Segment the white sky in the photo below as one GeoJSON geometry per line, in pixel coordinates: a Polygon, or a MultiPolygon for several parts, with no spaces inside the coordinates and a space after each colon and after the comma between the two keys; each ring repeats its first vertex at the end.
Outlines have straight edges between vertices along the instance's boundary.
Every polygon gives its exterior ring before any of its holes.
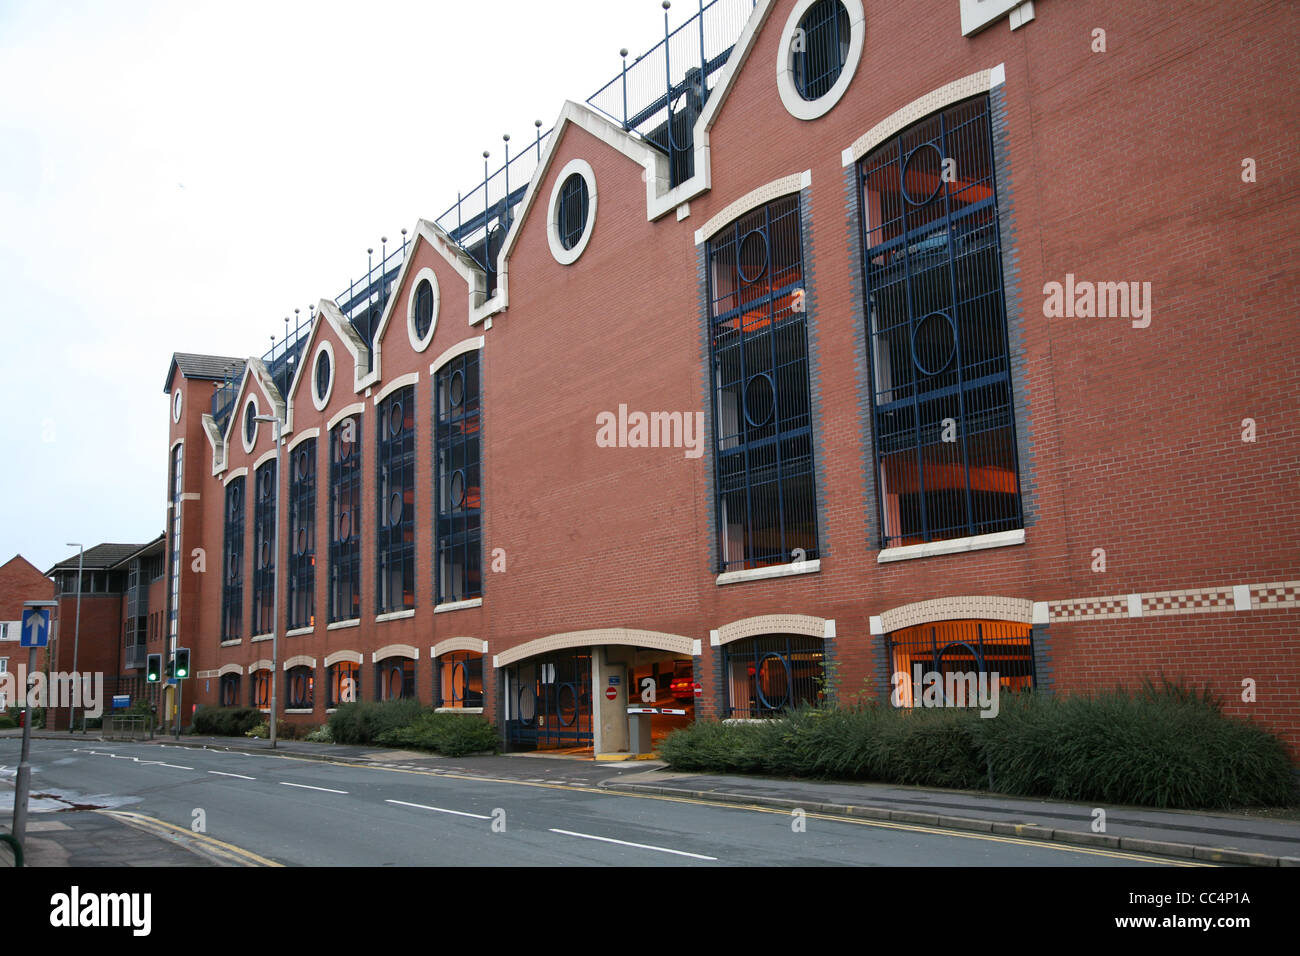
{"type": "MultiPolygon", "coordinates": [[[[19,552],[43,570],[74,552],[63,543],[146,542],[164,530],[168,400],[161,390],[174,350],[240,356],[264,353],[293,311],[335,294],[366,270],[366,248],[441,213],[481,178],[483,149],[500,165],[503,133],[511,133],[512,152],[533,136],[535,118],[551,127],[565,99],[584,100],[618,73],[620,46],[642,54],[662,37],[663,15],[659,0],[502,0],[393,2],[36,2],[0,0],[0,384],[0,440],[6,456],[0,486],[0,564],[19,552]]],[[[670,18],[674,28],[698,8],[696,2],[678,0],[670,18]]]]}

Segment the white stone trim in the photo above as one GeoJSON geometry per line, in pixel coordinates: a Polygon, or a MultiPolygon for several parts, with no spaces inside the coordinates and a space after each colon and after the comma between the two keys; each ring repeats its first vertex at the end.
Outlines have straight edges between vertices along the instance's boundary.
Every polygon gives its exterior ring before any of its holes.
{"type": "Polygon", "coordinates": [[[694,240],[697,246],[709,239],[720,230],[733,222],[744,214],[783,196],[798,192],[811,185],[811,170],[789,175],[766,184],[755,189],[729,204],[703,224],[701,228],[695,231],[694,240]]]}
{"type": "Polygon", "coordinates": [[[715,647],[720,646],[720,631],[716,629],[711,629],[709,633],[710,646],[715,647]]]}
{"type": "Polygon", "coordinates": [[[181,494],[179,498],[181,502],[192,500],[196,501],[200,500],[201,494],[197,492],[191,493],[186,492],[181,494]]]}
{"type": "Polygon", "coordinates": [[[842,151],[842,166],[848,166],[856,162],[887,139],[916,122],[952,104],[990,90],[994,85],[995,76],[1001,82],[1004,78],[1004,67],[1000,65],[990,70],[984,70],[953,81],[914,100],[883,119],[842,151]]]}
{"type": "Polygon", "coordinates": [[[236,638],[234,639],[226,640],[219,642],[219,647],[230,647],[239,645],[243,642],[241,638],[236,638]]]}
{"type": "Polygon", "coordinates": [[[251,442],[247,436],[247,424],[250,419],[254,419],[261,414],[257,395],[250,392],[236,409],[237,414],[232,414],[232,420],[237,418],[239,423],[239,433],[242,446],[246,454],[251,454],[256,446],[262,422],[253,421],[253,434],[251,442]],[[252,408],[251,416],[249,412],[250,404],[252,408]]]}
{"type": "Polygon", "coordinates": [[[287,630],[285,634],[286,638],[306,635],[314,633],[315,630],[315,626],[306,626],[287,630]]]}
{"type": "Polygon", "coordinates": [[[362,654],[356,651],[340,650],[331,653],[324,658],[324,665],[328,668],[339,662],[344,662],[353,663],[359,665],[364,662],[364,658],[362,654]]]}
{"type": "Polygon", "coordinates": [[[1133,618],[1141,617],[1143,612],[1142,607],[1142,595],[1139,593],[1132,593],[1127,595],[1127,599],[1128,617],[1133,618]]]}
{"type": "Polygon", "coordinates": [[[287,659],[283,663],[283,670],[288,671],[294,667],[305,666],[315,669],[317,665],[316,659],[307,655],[296,655],[287,659]]]}
{"type": "Polygon", "coordinates": [[[252,469],[255,472],[268,462],[274,459],[276,455],[276,449],[274,447],[260,456],[253,462],[252,469]]]}
{"type": "Polygon", "coordinates": [[[477,336],[462,341],[448,348],[435,359],[429,366],[429,372],[431,379],[438,370],[456,357],[469,352],[483,349],[485,340],[484,336],[477,336]]]}
{"type": "Polygon", "coordinates": [[[416,612],[414,608],[378,614],[375,618],[375,622],[378,623],[414,617],[416,612]]]}
{"type": "Polygon", "coordinates": [[[418,353],[424,352],[432,341],[437,325],[440,312],[440,289],[436,273],[432,268],[426,266],[420,269],[412,281],[407,299],[407,327],[408,339],[413,350],[418,353]],[[418,335],[415,328],[415,314],[416,294],[421,283],[426,280],[430,283],[433,295],[432,317],[428,332],[422,340],[418,335]]]}
{"type": "Polygon", "coordinates": [[[876,614],[869,617],[869,631],[871,635],[881,635],[885,634],[882,618],[876,614]]]}
{"type": "Polygon", "coordinates": [[[1025,529],[1016,530],[950,539],[913,545],[887,548],[879,552],[877,556],[878,563],[885,563],[981,550],[1021,545],[1025,543],[1025,529]]]}
{"type": "Polygon", "coordinates": [[[268,659],[261,659],[254,662],[248,666],[248,673],[251,674],[262,671],[273,671],[272,661],[268,659]]]}
{"type": "Polygon", "coordinates": [[[250,637],[250,643],[271,641],[274,637],[273,633],[270,632],[250,637]]]}
{"type": "Polygon", "coordinates": [[[1049,606],[1047,602],[1034,602],[1032,606],[1031,621],[1031,625],[1045,625],[1049,623],[1050,617],[1049,606]]]}
{"type": "Polygon", "coordinates": [[[437,604],[434,608],[434,613],[437,614],[479,607],[482,605],[482,598],[475,598],[466,600],[437,604]]]}
{"type": "Polygon", "coordinates": [[[472,707],[459,708],[451,707],[436,707],[435,713],[465,714],[470,715],[481,715],[485,710],[481,707],[472,707]]]}
{"type": "Polygon", "coordinates": [[[827,619],[824,623],[824,627],[823,638],[829,640],[834,639],[837,635],[836,621],[833,619],[827,619]]]}
{"type": "Polygon", "coordinates": [[[314,408],[318,411],[323,411],[327,406],[330,400],[337,375],[338,368],[332,345],[328,338],[322,337],[313,355],[309,366],[310,370],[309,390],[314,408]],[[330,374],[325,394],[320,396],[317,392],[316,366],[322,353],[328,356],[330,367],[330,374]]]}
{"type": "Polygon", "coordinates": [[[949,620],[979,619],[1033,624],[1033,602],[1026,599],[989,595],[967,595],[927,600],[905,604],[885,611],[880,615],[881,633],[890,633],[907,627],[949,620]]]}
{"type": "Polygon", "coordinates": [[[597,195],[594,171],[588,162],[580,158],[573,158],[558,173],[550,195],[546,222],[548,244],[553,258],[562,265],[570,265],[577,261],[589,242],[593,231],[597,208],[597,195]],[[557,223],[558,207],[564,184],[575,173],[584,180],[588,191],[588,213],[582,234],[571,249],[565,249],[560,240],[557,223]]]}
{"type": "Polygon", "coordinates": [[[810,561],[798,561],[787,564],[722,573],[717,576],[716,581],[717,586],[805,574],[820,573],[820,558],[810,561]]]}
{"type": "Polygon", "coordinates": [[[172,400],[172,417],[174,423],[179,423],[183,405],[183,395],[182,391],[178,386],[173,393],[172,400]]]}
{"type": "Polygon", "coordinates": [[[493,666],[500,667],[550,651],[570,648],[606,645],[624,645],[668,651],[686,656],[691,655],[695,642],[688,637],[653,631],[622,628],[607,628],[553,634],[517,645],[495,656],[493,666]]]}
{"type": "Polygon", "coordinates": [[[418,383],[419,372],[411,372],[394,378],[383,387],[373,398],[373,403],[376,407],[386,398],[398,389],[418,383]]]}
{"type": "Polygon", "coordinates": [[[1237,585],[1233,587],[1234,610],[1241,611],[1248,611],[1252,609],[1250,589],[1250,585],[1237,585]]]}
{"type": "Polygon", "coordinates": [[[216,673],[218,677],[233,673],[243,675],[243,669],[240,664],[228,663],[217,669],[216,673]]]}
{"type": "Polygon", "coordinates": [[[359,402],[347,406],[334,415],[327,423],[327,430],[332,430],[344,420],[355,415],[360,415],[365,412],[366,407],[364,402],[359,402]]]}
{"type": "Polygon", "coordinates": [[[248,467],[242,466],[241,467],[230,470],[222,480],[223,486],[228,486],[234,479],[247,476],[249,471],[248,467]]]}
{"type": "Polygon", "coordinates": [[[752,617],[732,622],[717,629],[717,643],[713,646],[722,646],[734,641],[763,634],[776,633],[794,634],[825,639],[826,620],[814,616],[794,614],[773,614],[752,617]]]}
{"type": "Polygon", "coordinates": [[[371,656],[373,664],[388,658],[395,657],[418,660],[418,648],[405,644],[390,644],[373,651],[371,656]]]}
{"type": "Polygon", "coordinates": [[[459,651],[466,651],[474,653],[480,653],[486,655],[488,650],[488,641],[470,637],[452,637],[439,642],[431,647],[430,652],[431,658],[436,658],[444,654],[459,651]]]}
{"type": "Polygon", "coordinates": [[[286,447],[286,452],[291,454],[295,447],[308,439],[319,438],[320,432],[320,428],[314,426],[313,428],[305,429],[295,435],[286,447]]]}
{"type": "Polygon", "coordinates": [[[360,618],[355,618],[346,620],[334,622],[327,624],[326,630],[328,631],[359,627],[361,622],[360,618]]]}
{"type": "Polygon", "coordinates": [[[861,59],[865,43],[865,12],[861,0],[839,0],[847,12],[850,23],[850,41],[844,65],[836,81],[828,92],[814,101],[804,100],[795,86],[792,69],[794,35],[800,21],[817,0],[797,0],[786,22],[777,50],[776,65],[776,82],[781,101],[787,111],[798,120],[810,121],[825,115],[843,98],[853,79],[861,59]]]}
{"type": "Polygon", "coordinates": [[[285,708],[284,713],[287,715],[309,715],[315,711],[310,708],[285,708]]]}

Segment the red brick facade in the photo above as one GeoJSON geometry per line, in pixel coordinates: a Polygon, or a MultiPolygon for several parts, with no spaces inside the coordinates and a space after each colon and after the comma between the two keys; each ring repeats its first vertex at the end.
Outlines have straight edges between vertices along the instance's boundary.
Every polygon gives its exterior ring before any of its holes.
{"type": "MultiPolygon", "coordinates": [[[[581,107],[567,106],[508,243],[497,307],[472,308],[464,269],[444,234],[419,225],[372,355],[358,356],[333,303],[323,303],[299,363],[306,371],[284,397],[250,365],[224,436],[213,438],[212,381],[173,374],[167,386],[183,395],[169,448],[183,442],[178,641],[194,650],[198,703],[217,704],[221,671],[241,674],[240,703],[247,703],[252,669],[271,660],[271,643],[251,633],[253,472],[275,447],[265,423],[248,453],[240,437],[250,393],[262,414],[285,412],[285,449],[317,429],[315,626],[288,638],[281,582],[279,659],[308,658],[316,676],[313,713],[290,718],[308,725],[325,720],[326,658],[341,651],[363,655],[361,695],[373,698],[375,652],[398,644],[416,649],[417,696],[433,701],[431,649],[452,637],[486,641],[484,713],[502,720],[503,672],[491,660],[529,642],[591,630],[605,634],[551,641],[554,646],[691,646],[699,717],[726,711],[720,652],[736,633],[794,633],[824,641],[842,696],[887,694],[885,641],[892,628],[954,618],[1032,623],[1040,686],[1060,692],[1108,688],[1162,675],[1213,688],[1232,713],[1260,720],[1300,748],[1300,550],[1297,298],[1295,138],[1277,117],[1296,58],[1300,16],[1288,2],[1198,6],[1194,21],[1132,3],[1041,4],[1037,19],[1012,32],[1004,19],[970,37],[961,36],[957,0],[868,5],[862,53],[846,95],[820,119],[798,120],[784,108],[773,75],[794,1],[759,2],[725,90],[707,113],[709,180],[666,216],[648,216],[644,147],[581,107]],[[965,80],[958,98],[987,94],[994,117],[1002,261],[1016,406],[1023,543],[881,562],[854,167],[842,155],[881,123],[918,121],[948,102],[940,93],[965,80]],[[800,195],[807,293],[819,565],[810,573],[719,583],[713,449],[599,447],[596,416],[619,408],[713,414],[698,232],[760,187],[781,182],[774,195],[800,195]],[[482,337],[482,605],[435,612],[431,363],[450,349],[482,337]],[[406,375],[416,375],[415,613],[376,621],[376,399],[406,375]],[[357,625],[328,629],[329,424],[350,414],[362,422],[361,615],[357,625]],[[1070,275],[1092,282],[1151,282],[1149,327],[1115,318],[1047,317],[1044,286],[1070,275]],[[559,265],[548,242],[548,202],[568,162],[588,162],[599,190],[590,242],[573,265],[559,265]],[[247,468],[242,629],[239,641],[221,643],[224,483],[247,468]],[[440,301],[431,343],[418,352],[407,337],[407,307],[422,269],[436,275],[440,301]],[[328,402],[318,411],[311,398],[319,343],[329,342],[336,367],[328,402]],[[766,615],[797,616],[793,621],[739,624],[766,615]],[[1094,608],[1066,605],[1086,598],[1119,602],[1094,608]],[[1254,703],[1241,699],[1246,678],[1257,684],[1254,703]],[[1255,181],[1243,181],[1243,159],[1254,159],[1255,181]],[[674,636],[666,645],[628,632],[674,636]],[[1163,592],[1210,591],[1162,601],[1163,592]]],[[[281,466],[278,569],[285,567],[286,464],[281,466]]]]}

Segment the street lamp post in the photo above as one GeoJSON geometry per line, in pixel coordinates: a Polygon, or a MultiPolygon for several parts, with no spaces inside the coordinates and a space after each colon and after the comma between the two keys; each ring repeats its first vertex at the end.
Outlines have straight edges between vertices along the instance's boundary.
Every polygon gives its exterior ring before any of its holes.
{"type": "MultiPolygon", "coordinates": [[[[79,623],[82,586],[82,573],[84,558],[84,546],[80,543],[65,543],[70,547],[75,546],[79,548],[79,553],[77,583],[76,620],[74,630],[74,655],[72,672],[74,681],[78,679],[79,623]]],[[[69,733],[73,732],[75,718],[76,694],[70,702],[69,725],[69,733]]],[[[65,686],[71,687],[71,683],[65,686]]]]}
{"type": "Polygon", "coordinates": [[[273,528],[273,553],[275,561],[272,634],[272,668],[270,694],[269,740],[272,748],[277,748],[277,690],[279,665],[278,656],[278,634],[281,557],[279,549],[279,526],[281,519],[281,498],[280,491],[282,475],[281,470],[281,421],[277,416],[254,416],[255,421],[273,423],[273,436],[275,447],[275,518],[273,528]]]}

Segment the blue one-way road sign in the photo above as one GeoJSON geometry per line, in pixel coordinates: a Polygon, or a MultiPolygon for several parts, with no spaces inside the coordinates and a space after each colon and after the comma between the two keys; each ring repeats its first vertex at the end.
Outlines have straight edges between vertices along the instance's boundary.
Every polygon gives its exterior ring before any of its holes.
{"type": "Polygon", "coordinates": [[[48,609],[42,608],[24,608],[21,624],[20,647],[46,647],[48,643],[50,627],[50,613],[48,609]]]}

